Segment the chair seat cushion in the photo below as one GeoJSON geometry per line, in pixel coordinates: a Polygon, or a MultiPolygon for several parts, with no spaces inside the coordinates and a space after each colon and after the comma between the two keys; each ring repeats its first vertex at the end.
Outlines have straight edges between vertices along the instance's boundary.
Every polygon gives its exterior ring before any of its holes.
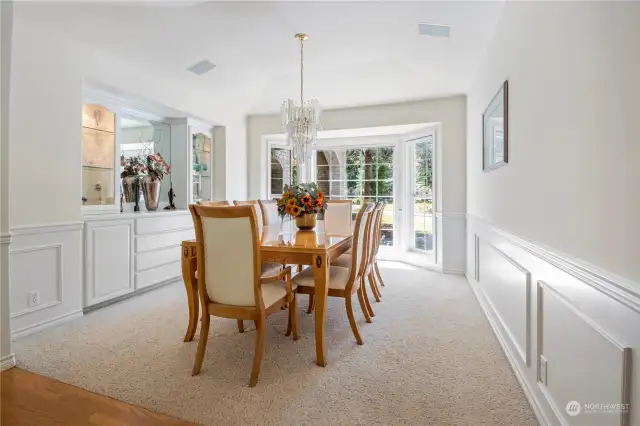
{"type": "Polygon", "coordinates": [[[262,264],[261,277],[263,278],[272,276],[276,275],[281,272],[283,268],[282,264],[266,262],[262,264]]]}
{"type": "Polygon", "coordinates": [[[337,266],[347,268],[351,267],[352,263],[352,258],[351,254],[347,253],[341,255],[337,258],[331,261],[331,265],[333,266],[337,266]]]}
{"type": "MultiPolygon", "coordinates": [[[[350,270],[351,269],[337,266],[331,266],[330,268],[329,285],[329,289],[345,290],[350,277],[350,270]]],[[[314,272],[314,268],[307,268],[293,278],[293,284],[303,287],[315,287],[314,272]]]]}
{"type": "Polygon", "coordinates": [[[286,296],[286,290],[284,285],[280,282],[275,282],[271,283],[262,284],[261,287],[262,295],[265,308],[268,308],[278,301],[286,296]]]}

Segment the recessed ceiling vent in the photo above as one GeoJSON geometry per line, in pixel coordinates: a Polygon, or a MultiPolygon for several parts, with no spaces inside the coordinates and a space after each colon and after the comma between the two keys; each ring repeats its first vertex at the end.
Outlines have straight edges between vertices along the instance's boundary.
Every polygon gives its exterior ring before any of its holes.
{"type": "Polygon", "coordinates": [[[425,23],[420,23],[418,26],[420,36],[421,35],[425,35],[435,37],[441,37],[448,38],[450,35],[450,26],[446,25],[442,25],[425,23]]]}
{"type": "Polygon", "coordinates": [[[215,68],[215,65],[208,60],[203,60],[188,68],[188,72],[189,71],[197,75],[202,75],[210,71],[215,68]]]}

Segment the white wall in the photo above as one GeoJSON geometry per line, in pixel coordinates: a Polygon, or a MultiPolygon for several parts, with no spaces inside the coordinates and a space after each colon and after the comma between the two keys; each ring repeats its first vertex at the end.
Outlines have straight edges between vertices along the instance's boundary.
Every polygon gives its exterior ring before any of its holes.
{"type": "Polygon", "coordinates": [[[635,281],[640,281],[640,220],[640,194],[637,185],[640,180],[640,147],[637,136],[638,100],[640,96],[640,26],[638,22],[638,4],[592,2],[582,5],[563,2],[557,5],[521,4],[507,7],[502,23],[468,98],[467,205],[469,213],[512,232],[542,243],[635,281]],[[481,113],[506,78],[510,84],[510,128],[509,165],[493,172],[482,173],[481,113]],[[541,19],[545,26],[543,31],[535,19],[541,19]]]}
{"type": "MultiPolygon", "coordinates": [[[[11,152],[10,166],[1,168],[9,171],[11,178],[9,201],[11,222],[7,224],[14,235],[9,256],[11,265],[12,335],[19,336],[82,314],[82,270],[83,266],[81,198],[81,114],[84,82],[96,83],[188,114],[226,127],[225,138],[220,154],[225,156],[226,166],[222,185],[228,197],[246,198],[246,140],[242,109],[223,99],[217,99],[193,86],[166,78],[161,72],[127,61],[56,33],[30,15],[37,6],[15,3],[15,11],[10,106],[11,112],[9,137],[11,152]],[[39,292],[40,304],[32,310],[26,302],[31,291],[39,292]],[[39,262],[38,269],[32,266],[39,262]]],[[[3,52],[6,38],[2,34],[3,52]]]]}
{"type": "Polygon", "coordinates": [[[10,300],[10,286],[9,249],[11,238],[9,227],[9,190],[10,186],[9,175],[9,112],[11,48],[13,17],[13,3],[4,2],[0,4],[0,306],[0,371],[15,366],[15,359],[12,352],[10,318],[11,309],[10,300]]]}
{"type": "MultiPolygon", "coordinates": [[[[438,155],[442,176],[439,183],[438,193],[439,201],[436,214],[442,237],[439,241],[444,245],[439,253],[443,255],[440,264],[445,271],[461,273],[464,269],[465,261],[465,240],[464,236],[466,203],[465,196],[465,169],[466,101],[464,95],[445,98],[411,102],[331,110],[323,111],[321,119],[323,130],[349,129],[397,125],[427,123],[440,123],[438,155]]],[[[249,199],[264,196],[266,174],[262,172],[266,166],[262,164],[261,147],[263,135],[282,133],[281,121],[279,115],[249,116],[247,125],[249,164],[249,199]]]]}
{"type": "Polygon", "coordinates": [[[637,135],[637,101],[640,97],[640,4],[628,2],[509,2],[467,100],[467,276],[508,356],[541,424],[579,426],[635,425],[640,423],[640,205],[640,146],[637,135]],[[482,171],[482,112],[505,79],[509,79],[509,165],[487,173],[482,171]],[[585,413],[570,417],[564,408],[572,399],[582,404],[630,403],[630,413],[585,413]],[[542,377],[541,355],[546,359],[546,382],[542,377]]]}

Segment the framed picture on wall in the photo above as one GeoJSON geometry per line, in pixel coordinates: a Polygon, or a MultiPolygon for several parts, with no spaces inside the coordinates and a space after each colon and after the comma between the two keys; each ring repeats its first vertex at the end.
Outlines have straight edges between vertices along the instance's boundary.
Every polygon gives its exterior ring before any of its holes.
{"type": "Polygon", "coordinates": [[[508,81],[504,81],[503,85],[491,101],[483,113],[483,170],[487,171],[492,170],[507,164],[508,160],[508,81]]]}

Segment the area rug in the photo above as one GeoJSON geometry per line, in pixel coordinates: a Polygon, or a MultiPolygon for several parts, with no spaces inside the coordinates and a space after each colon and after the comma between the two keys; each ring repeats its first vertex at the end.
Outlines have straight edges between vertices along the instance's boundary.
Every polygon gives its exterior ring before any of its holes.
{"type": "Polygon", "coordinates": [[[394,262],[384,262],[381,271],[386,284],[381,303],[374,303],[375,316],[371,324],[366,324],[355,297],[354,305],[364,345],[358,347],[349,326],[342,298],[330,298],[327,315],[328,364],[326,368],[315,366],[314,317],[305,313],[307,298],[301,296],[300,317],[301,340],[295,342],[286,337],[286,312],[275,314],[269,319],[261,375],[256,388],[248,387],[255,342],[254,327],[247,322],[247,333],[238,333],[235,320],[213,319],[201,375],[191,377],[199,330],[193,342],[182,343],[187,321],[186,295],[182,283],[173,284],[99,310],[72,321],[16,341],[15,350],[20,367],[108,396],[203,425],[349,425],[532,426],[537,424],[523,393],[488,323],[464,278],[444,275],[394,262]]]}

